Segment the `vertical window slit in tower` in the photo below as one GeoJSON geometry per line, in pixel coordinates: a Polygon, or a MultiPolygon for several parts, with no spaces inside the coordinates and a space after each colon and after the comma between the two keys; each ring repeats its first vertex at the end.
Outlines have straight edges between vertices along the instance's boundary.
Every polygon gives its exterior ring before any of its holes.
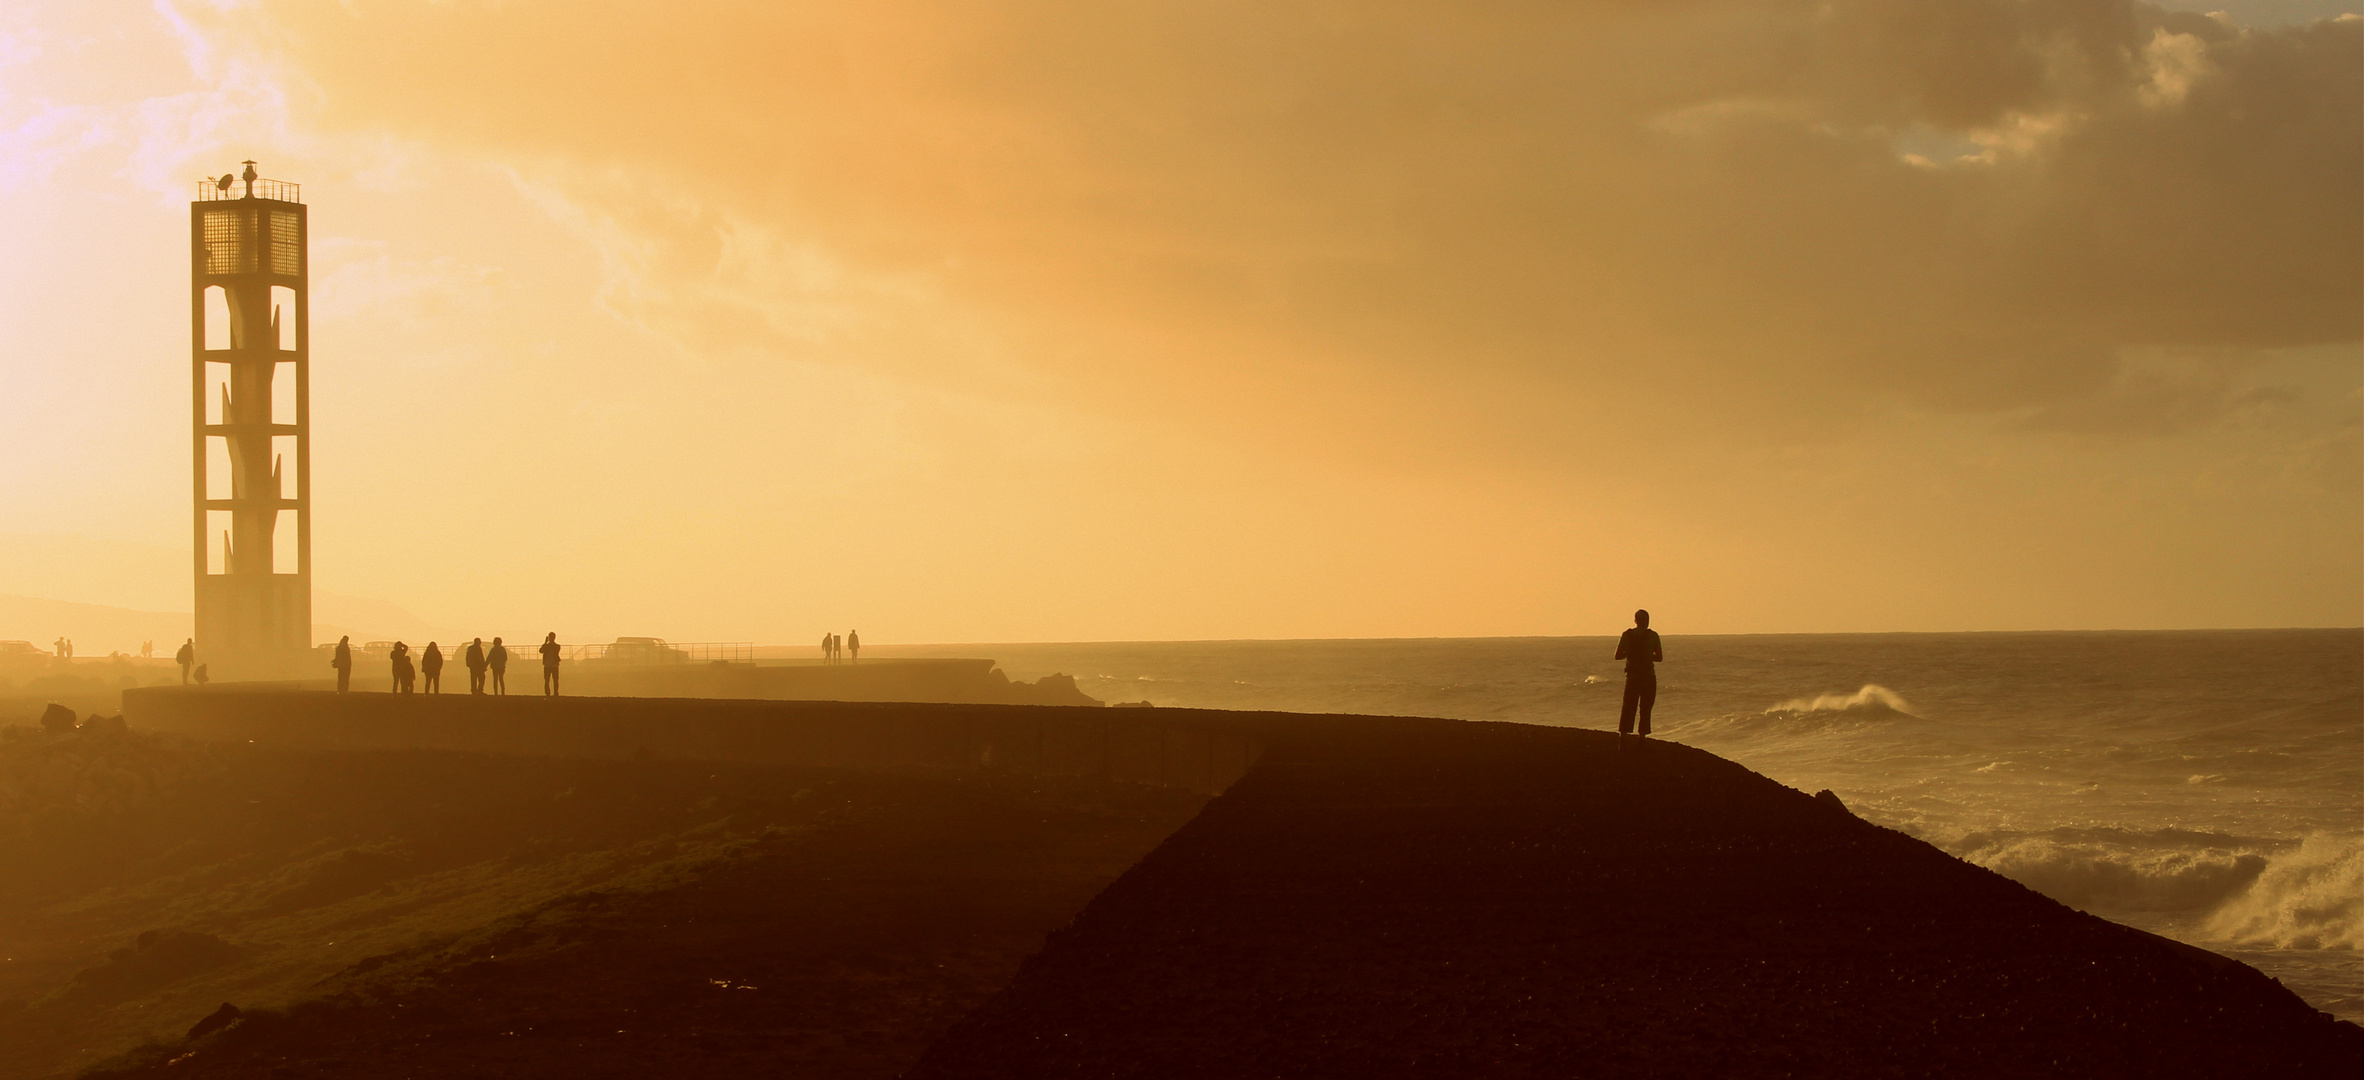
{"type": "Polygon", "coordinates": [[[298,461],[295,435],[276,435],[271,438],[274,486],[278,498],[291,500],[298,497],[297,467],[298,461]]]}
{"type": "Polygon", "coordinates": [[[233,517],[229,511],[209,510],[205,514],[205,541],[207,552],[206,568],[208,574],[224,574],[228,572],[230,553],[230,531],[233,517]]]}
{"type": "Polygon", "coordinates": [[[294,574],[298,572],[298,532],[295,509],[280,509],[274,517],[272,537],[272,572],[276,574],[294,574]]]}
{"type": "Polygon", "coordinates": [[[229,390],[231,367],[228,363],[208,362],[205,366],[205,378],[203,396],[207,424],[227,424],[230,412],[226,404],[229,390]]]}
{"type": "Polygon", "coordinates": [[[291,362],[280,362],[275,367],[272,385],[272,399],[271,422],[275,424],[297,424],[295,363],[291,362]]]}
{"type": "Polygon", "coordinates": [[[210,500],[236,498],[233,464],[227,437],[217,435],[205,437],[206,461],[206,498],[210,500]]]}
{"type": "Polygon", "coordinates": [[[271,319],[277,348],[281,351],[292,352],[297,349],[296,323],[297,319],[295,290],[285,286],[272,286],[271,291],[271,319]]]}
{"type": "Polygon", "coordinates": [[[209,350],[224,350],[232,348],[231,318],[227,292],[223,286],[207,286],[204,292],[204,349],[209,350]]]}

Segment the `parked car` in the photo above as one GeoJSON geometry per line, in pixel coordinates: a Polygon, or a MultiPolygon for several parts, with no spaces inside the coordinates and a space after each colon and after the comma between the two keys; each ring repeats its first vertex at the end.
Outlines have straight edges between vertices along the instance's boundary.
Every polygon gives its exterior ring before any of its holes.
{"type": "Polygon", "coordinates": [[[604,650],[600,659],[605,663],[639,665],[653,665],[687,663],[690,654],[685,650],[670,647],[663,639],[648,637],[619,637],[604,650]]]}

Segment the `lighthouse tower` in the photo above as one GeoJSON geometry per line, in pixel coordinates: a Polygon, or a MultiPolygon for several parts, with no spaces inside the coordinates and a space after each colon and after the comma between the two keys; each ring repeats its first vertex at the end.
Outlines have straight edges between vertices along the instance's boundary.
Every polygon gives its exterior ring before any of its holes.
{"type": "Polygon", "coordinates": [[[311,581],[306,210],[297,185],[260,178],[250,160],[242,173],[203,181],[191,206],[194,549],[196,658],[218,679],[284,678],[310,673],[311,581]]]}

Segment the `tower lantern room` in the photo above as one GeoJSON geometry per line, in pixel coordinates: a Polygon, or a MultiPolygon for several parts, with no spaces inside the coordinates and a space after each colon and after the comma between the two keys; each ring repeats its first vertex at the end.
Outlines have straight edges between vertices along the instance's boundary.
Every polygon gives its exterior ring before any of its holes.
{"type": "Polygon", "coordinates": [[[194,552],[196,656],[216,678],[278,678],[308,671],[311,619],[307,220],[298,185],[261,178],[250,160],[242,172],[202,181],[191,207],[194,552]]]}

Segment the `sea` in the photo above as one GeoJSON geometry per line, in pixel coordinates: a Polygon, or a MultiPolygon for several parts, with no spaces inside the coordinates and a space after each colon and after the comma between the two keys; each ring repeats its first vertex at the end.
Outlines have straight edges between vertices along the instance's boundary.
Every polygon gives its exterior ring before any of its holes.
{"type": "MultiPolygon", "coordinates": [[[[1856,813],[2014,879],[2074,908],[2234,957],[2270,974],[2320,1010],[2364,1022],[2364,629],[1690,636],[1664,630],[1654,735],[1711,751],[1806,792],[1831,789],[1856,813]]],[[[1184,707],[1440,717],[1614,729],[1623,680],[1613,637],[871,646],[873,656],[992,656],[1012,679],[1071,674],[1084,692],[1105,701],[1184,707]]]]}

